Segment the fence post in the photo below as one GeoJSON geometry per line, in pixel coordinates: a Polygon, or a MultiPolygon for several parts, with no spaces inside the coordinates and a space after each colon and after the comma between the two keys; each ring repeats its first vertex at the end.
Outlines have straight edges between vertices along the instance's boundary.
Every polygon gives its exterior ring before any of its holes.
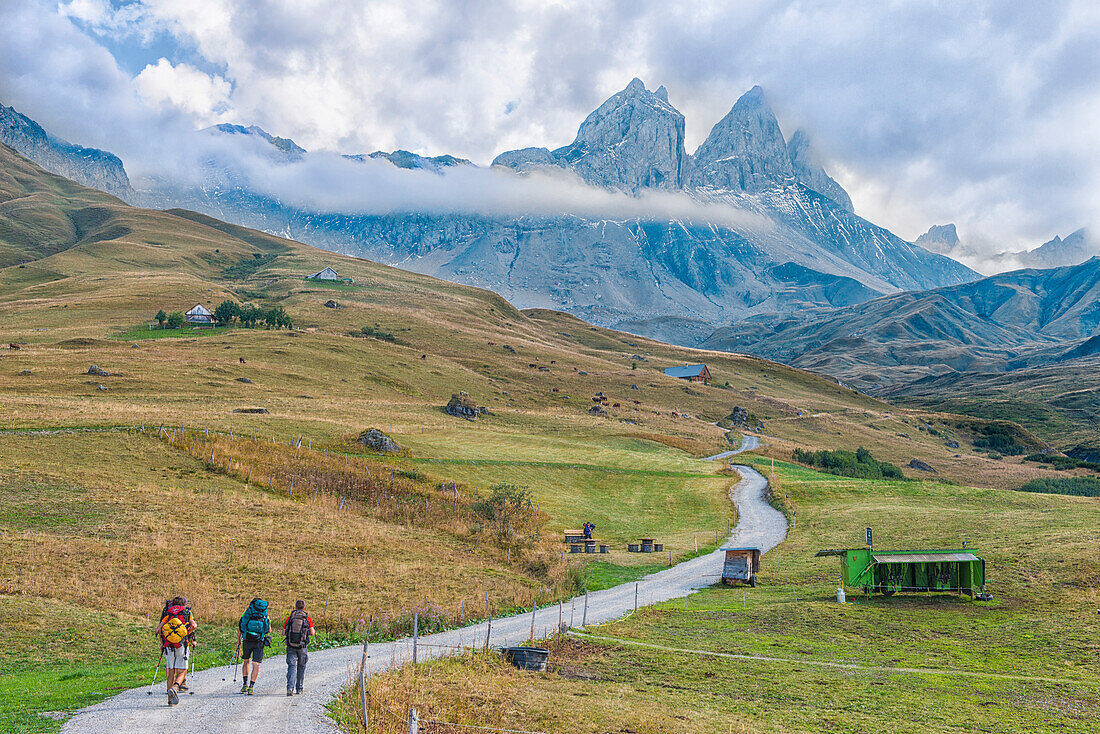
{"type": "Polygon", "coordinates": [[[635,584],[634,607],[634,611],[636,612],[638,608],[638,602],[639,584],[637,581],[635,584]]]}
{"type": "Polygon", "coordinates": [[[586,589],[585,593],[583,614],[582,615],[582,628],[586,627],[587,613],[589,597],[589,593],[586,589]]]}
{"type": "Polygon", "coordinates": [[[488,652],[491,632],[492,618],[488,590],[485,591],[485,603],[488,622],[485,643],[485,650],[488,652]]]}
{"type": "Polygon", "coordinates": [[[369,731],[369,724],[367,703],[366,670],[368,663],[369,631],[364,644],[360,672],[360,676],[361,699],[362,713],[365,731],[369,731]]]}
{"type": "Polygon", "coordinates": [[[558,632],[561,633],[563,624],[563,601],[559,599],[559,615],[558,632]]]}
{"type": "Polygon", "coordinates": [[[418,734],[419,730],[419,718],[417,710],[414,708],[410,708],[408,716],[408,730],[409,734],[418,734]]]}
{"type": "Polygon", "coordinates": [[[418,611],[414,615],[414,624],[412,650],[412,660],[413,666],[417,664],[418,629],[418,611]]]}
{"type": "Polygon", "coordinates": [[[535,634],[535,616],[537,608],[537,593],[533,600],[531,617],[531,621],[530,640],[533,641],[535,634]]]}

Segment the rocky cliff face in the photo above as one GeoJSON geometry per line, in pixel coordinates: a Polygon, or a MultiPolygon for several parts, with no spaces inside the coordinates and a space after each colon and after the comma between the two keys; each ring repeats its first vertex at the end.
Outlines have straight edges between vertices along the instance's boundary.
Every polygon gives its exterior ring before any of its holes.
{"type": "Polygon", "coordinates": [[[132,194],[130,182],[120,159],[108,152],[92,148],[85,148],[51,136],[37,123],[9,107],[0,105],[0,142],[9,146],[50,172],[69,178],[84,185],[102,190],[122,198],[129,198],[132,194]]]}
{"type": "Polygon", "coordinates": [[[706,140],[701,144],[692,157],[690,184],[695,187],[709,187],[729,191],[757,192],[795,180],[787,146],[777,121],[766,101],[763,91],[759,86],[755,86],[735,103],[728,114],[713,127],[706,140]]]}
{"type": "Polygon", "coordinates": [[[942,225],[932,225],[927,232],[917,238],[914,243],[930,251],[950,256],[959,246],[960,242],[955,225],[952,223],[942,225]]]}
{"type": "Polygon", "coordinates": [[[551,152],[544,148],[527,148],[502,154],[493,161],[493,165],[523,171],[535,166],[559,166],[572,169],[588,183],[634,193],[644,188],[679,189],[682,185],[687,157],[684,148],[684,116],[668,102],[667,92],[662,86],[652,93],[635,77],[626,88],[608,99],[583,121],[572,144],[551,152]]]}
{"type": "Polygon", "coordinates": [[[800,129],[795,132],[788,143],[787,150],[795,178],[810,188],[818,192],[834,201],[848,212],[854,212],[852,201],[841,185],[829,176],[818,160],[806,133],[800,129]]]}

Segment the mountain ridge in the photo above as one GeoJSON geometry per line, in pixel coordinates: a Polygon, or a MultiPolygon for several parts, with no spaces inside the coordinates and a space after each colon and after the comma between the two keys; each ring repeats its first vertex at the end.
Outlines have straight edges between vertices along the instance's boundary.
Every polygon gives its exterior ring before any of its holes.
{"type": "MultiPolygon", "coordinates": [[[[156,181],[127,200],[160,208],[181,207],[332,250],[496,291],[518,306],[560,309],[603,326],[632,329],[685,345],[694,345],[720,325],[752,314],[854,304],[882,294],[965,282],[979,276],[951,259],[928,252],[855,215],[846,191],[822,169],[803,130],[786,140],[759,86],[741,96],[692,156],[684,150],[684,116],[672,106],[663,87],[650,91],[636,78],[583,119],[573,143],[554,150],[531,147],[499,154],[485,175],[524,175],[540,167],[567,170],[589,185],[634,196],[650,191],[673,192],[703,206],[732,207],[756,218],[737,227],[666,216],[613,218],[569,215],[495,215],[454,212],[439,214],[413,210],[371,215],[314,212],[253,189],[229,160],[207,160],[201,186],[179,185],[167,180],[156,181]]],[[[271,144],[273,165],[293,165],[311,155],[291,140],[274,136],[255,126],[227,125],[206,130],[244,144],[250,138],[271,144]]],[[[349,160],[385,159],[396,167],[429,170],[441,175],[472,163],[450,156],[425,156],[399,151],[346,156],[349,160]]]]}

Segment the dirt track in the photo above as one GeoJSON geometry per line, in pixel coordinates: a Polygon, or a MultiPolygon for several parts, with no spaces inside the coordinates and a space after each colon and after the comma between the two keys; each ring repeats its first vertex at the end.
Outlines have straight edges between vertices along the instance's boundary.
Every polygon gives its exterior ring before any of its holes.
{"type": "MultiPolygon", "coordinates": [[[[61,730],[67,734],[101,734],[105,732],[138,732],[171,731],[184,727],[187,731],[214,734],[229,732],[273,732],[331,734],[336,730],[325,714],[325,705],[348,683],[357,670],[363,652],[360,647],[346,647],[309,653],[305,694],[290,698],[285,695],[286,666],[281,656],[264,662],[256,695],[249,697],[238,694],[239,684],[232,684],[233,671],[228,667],[209,669],[188,677],[195,695],[184,695],[178,708],[167,708],[162,683],[157,685],[153,696],[148,696],[144,687],[127,691],[77,713],[61,730]]],[[[688,595],[717,581],[722,565],[722,553],[715,551],[646,577],[636,584],[628,583],[588,595],[587,624],[592,625],[621,618],[634,609],[636,588],[638,607],[688,595]]],[[[733,545],[760,547],[765,553],[786,538],[786,518],[764,501],[765,477],[747,466],[734,466],[743,479],[730,491],[739,511],[739,523],[729,541],[733,545]]],[[[486,623],[419,638],[418,660],[446,655],[460,647],[485,644],[486,623]]],[[[493,620],[490,643],[493,647],[520,644],[530,637],[531,614],[493,620]]],[[[411,639],[371,646],[368,664],[372,672],[382,672],[411,660],[411,639]]],[[[535,612],[536,636],[543,636],[557,628],[559,611],[557,604],[535,612]]],[[[569,622],[571,608],[575,610],[573,624],[581,625],[585,600],[583,596],[563,603],[565,622],[569,622]]],[[[740,450],[750,449],[747,440],[740,450]]]]}

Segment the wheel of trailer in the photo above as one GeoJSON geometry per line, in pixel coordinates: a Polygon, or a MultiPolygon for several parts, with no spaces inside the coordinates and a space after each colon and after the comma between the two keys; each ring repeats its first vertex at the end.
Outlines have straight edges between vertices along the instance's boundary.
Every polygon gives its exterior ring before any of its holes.
{"type": "Polygon", "coordinates": [[[883,588],[882,591],[883,595],[888,597],[893,595],[896,593],[896,589],[890,588],[883,588]]]}
{"type": "Polygon", "coordinates": [[[752,574],[749,579],[749,583],[750,587],[755,588],[756,584],[756,575],[752,574]]]}

